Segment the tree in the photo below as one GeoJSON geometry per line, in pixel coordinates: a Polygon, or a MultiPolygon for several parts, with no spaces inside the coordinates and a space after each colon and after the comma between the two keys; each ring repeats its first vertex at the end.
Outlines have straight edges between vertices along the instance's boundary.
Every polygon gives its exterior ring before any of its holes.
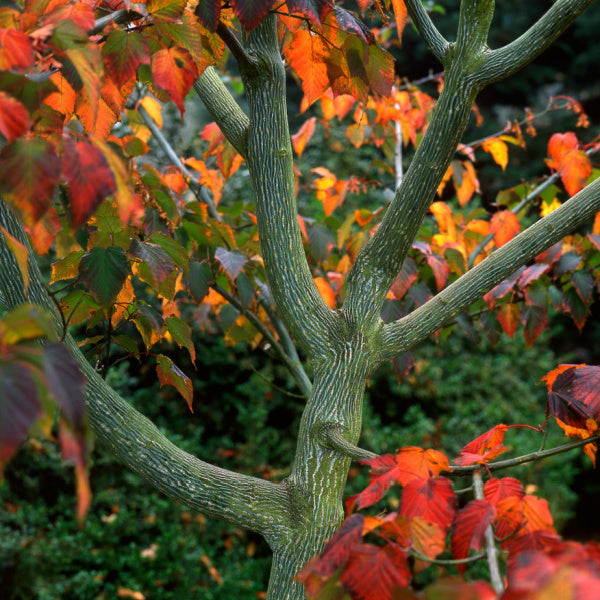
{"type": "MultiPolygon", "coordinates": [[[[331,307],[331,284],[314,276],[304,253],[302,225],[297,214],[293,153],[286,111],[285,70],[280,48],[300,79],[308,104],[332,90],[334,95],[350,94],[367,105],[369,93],[391,94],[394,65],[369,31],[354,14],[325,2],[291,1],[277,6],[271,1],[248,3],[237,0],[226,10],[218,1],[198,3],[194,16],[183,2],[151,2],[124,8],[108,3],[110,14],[102,21],[86,4],[27,5],[22,9],[3,9],[1,102],[7,111],[0,124],[6,143],[0,152],[1,189],[18,218],[3,203],[0,290],[7,309],[30,302],[49,311],[53,332],[37,314],[13,313],[5,328],[16,328],[20,318],[30,325],[17,341],[44,335],[64,342],[83,373],[88,414],[95,433],[129,466],[162,490],[192,508],[262,534],[274,555],[269,598],[303,598],[304,588],[294,577],[337,531],[343,519],[343,493],[351,460],[374,457],[357,446],[366,380],[383,363],[399,357],[452,320],[504,280],[592,218],[600,208],[600,182],[588,184],[586,156],[571,137],[557,139],[556,166],[573,197],[515,237],[514,219],[502,214],[488,231],[496,234],[496,248],[470,268],[448,285],[434,265],[441,292],[402,318],[384,323],[381,310],[452,162],[480,90],[515,73],[546,49],[592,1],[558,0],[527,32],[506,46],[492,50],[486,44],[495,4],[487,0],[462,0],[455,43],[446,41],[418,1],[407,0],[408,15],[445,71],[443,87],[409,167],[378,224],[347,266],[340,308],[331,307]],[[206,301],[210,286],[247,318],[282,357],[306,398],[292,474],[279,484],[220,469],[183,452],[167,440],[156,427],[118,396],[83,355],[65,327],[81,317],[114,326],[122,319],[134,324],[148,349],[166,333],[194,357],[189,328],[174,308],[176,293],[183,289],[198,301],[206,301]],[[175,174],[170,179],[148,166],[143,172],[129,159],[145,152],[139,137],[106,141],[136,85],[136,77],[163,99],[171,98],[183,117],[185,96],[193,85],[226,138],[247,164],[253,187],[261,260],[251,262],[254,284],[263,284],[259,318],[248,310],[252,300],[244,301],[248,277],[238,279],[250,257],[217,210],[223,179],[204,164],[173,157],[200,200],[186,205],[187,221],[166,189],[180,181],[175,174]],[[73,279],[87,288],[57,300],[49,294],[28,244],[23,222],[41,254],[45,243],[69,247],[54,270],[54,281],[73,279]],[[211,65],[222,63],[225,45],[239,67],[249,112],[245,115],[211,65]],[[131,284],[131,262],[137,276],[164,299],[162,323],[131,284]],[[86,250],[74,248],[58,223],[78,228],[91,219],[86,250]],[[568,150],[583,166],[569,176],[560,160],[568,150]],[[69,191],[62,196],[60,217],[50,204],[58,184],[69,191]],[[312,379],[307,376],[294,345],[312,366],[312,379]],[[234,14],[242,26],[241,38],[234,33],[234,14]],[[221,266],[227,277],[215,276],[214,265],[221,266]],[[208,249],[209,262],[198,255],[208,249]],[[117,204],[102,203],[112,195],[117,204]]],[[[9,355],[43,363],[50,392],[62,399],[67,415],[77,393],[69,361],[52,344],[41,359],[33,350],[9,355]]],[[[174,384],[191,405],[191,380],[164,355],[157,356],[157,371],[162,383],[174,384]]],[[[204,131],[224,174],[236,169],[235,153],[210,128],[204,131]]],[[[69,423],[79,449],[73,452],[83,466],[82,418],[74,407],[69,423]]],[[[406,21],[402,2],[392,2],[399,33],[406,21]]],[[[506,331],[518,320],[519,312],[509,307],[502,323],[506,331]]],[[[149,98],[139,99],[139,115],[148,117],[154,105],[149,98]]],[[[14,385],[28,367],[21,367],[3,380],[14,385]]],[[[114,342],[140,355],[127,335],[114,342]]],[[[429,248],[421,246],[430,266],[437,263],[429,248]]],[[[244,241],[252,253],[259,251],[250,235],[244,241]]],[[[390,3],[374,2],[377,11],[390,10],[390,3]]],[[[143,119],[146,126],[156,130],[156,118],[143,119]]],[[[322,184],[325,195],[336,185],[322,184]]],[[[36,404],[27,423],[40,412],[36,404]]],[[[19,439],[6,444],[8,454],[19,439]]],[[[372,2],[358,2],[364,11],[372,2]]]]}

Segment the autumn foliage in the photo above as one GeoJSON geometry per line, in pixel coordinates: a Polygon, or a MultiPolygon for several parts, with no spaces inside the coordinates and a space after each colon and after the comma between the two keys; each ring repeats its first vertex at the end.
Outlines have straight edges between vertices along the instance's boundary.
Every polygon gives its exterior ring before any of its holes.
{"type": "MultiPolygon", "coordinates": [[[[226,71],[240,32],[253,30],[271,10],[276,13],[280,45],[288,70],[301,87],[303,124],[291,135],[302,238],[316,287],[330,309],[342,306],[347,276],[359,252],[378,229],[386,207],[365,201],[370,193],[392,194],[403,174],[388,165],[417,148],[429,124],[444,77],[434,74],[422,89],[395,74],[389,31],[394,29],[398,43],[408,17],[402,0],[358,1],[359,14],[327,0],[244,0],[50,1],[26,0],[0,9],[0,193],[26,226],[34,252],[52,259],[49,289],[61,316],[62,337],[52,334],[51,318],[28,306],[7,313],[0,321],[0,468],[4,467],[35,422],[47,425],[54,406],[61,407],[60,439],[65,457],[74,462],[78,477],[79,518],[83,519],[90,496],[86,473],[87,444],[81,375],[62,344],[70,326],[79,326],[79,344],[105,374],[116,353],[152,363],[161,384],[173,386],[193,411],[193,379],[167,355],[166,344],[175,343],[195,362],[192,327],[222,332],[227,342],[272,349],[281,338],[267,286],[253,202],[228,196],[231,183],[244,175],[244,149],[230,144],[215,122],[204,126],[197,136],[194,155],[178,156],[161,134],[163,106],[171,100],[182,120],[195,82],[215,66],[226,71]],[[375,148],[379,158],[352,176],[303,162],[317,135],[334,150],[375,148]],[[152,139],[158,140],[166,160],[152,160],[152,139]]],[[[502,441],[512,425],[499,424],[466,446],[453,461],[437,450],[407,447],[395,453],[361,461],[372,469],[369,486],[346,502],[349,516],[322,553],[297,574],[311,598],[395,599],[434,598],[591,598],[600,581],[600,546],[563,541],[556,532],[548,505],[511,477],[495,478],[496,459],[507,450],[502,441]],[[461,577],[472,560],[492,564],[498,551],[506,562],[506,589],[461,577]],[[393,487],[402,488],[397,510],[374,516],[356,512],[381,502],[393,487]],[[416,573],[436,569],[437,581],[419,592],[409,587],[416,573]],[[468,475],[474,479],[472,499],[457,496],[457,481],[468,475]]],[[[576,115],[575,131],[557,132],[548,139],[544,178],[502,190],[487,209],[481,207],[478,167],[486,161],[504,173],[516,148],[523,148],[534,134],[538,115],[528,112],[483,139],[461,143],[437,190],[437,196],[386,299],[382,319],[388,323],[410,313],[518,235],[531,221],[548,214],[600,175],[592,161],[600,142],[585,132],[589,120],[575,98],[552,98],[543,114],[562,109],[576,115]]],[[[584,327],[600,283],[600,216],[593,223],[557,243],[488,292],[454,323],[470,337],[479,328],[493,343],[521,332],[530,346],[547,326],[552,313],[565,312],[580,331],[584,327]]],[[[549,394],[547,414],[595,461],[600,414],[599,367],[565,364],[545,376],[549,394]]],[[[2,234],[17,261],[27,293],[29,248],[3,229],[2,234]]],[[[406,377],[414,363],[410,351],[393,360],[398,379],[406,377]]]]}

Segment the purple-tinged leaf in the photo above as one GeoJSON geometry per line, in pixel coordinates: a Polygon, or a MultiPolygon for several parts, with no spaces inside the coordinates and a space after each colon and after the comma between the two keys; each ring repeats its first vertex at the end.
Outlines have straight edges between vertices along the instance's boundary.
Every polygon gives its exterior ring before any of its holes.
{"type": "Polygon", "coordinates": [[[392,360],[394,371],[399,383],[403,381],[412,369],[414,366],[414,360],[413,356],[411,352],[406,352],[401,355],[397,357],[392,360]]]}
{"type": "Polygon", "coordinates": [[[42,414],[39,391],[29,366],[23,363],[14,362],[0,364],[0,477],[4,467],[15,452],[18,446],[25,438],[30,427],[42,414]]]}
{"type": "Polygon", "coordinates": [[[550,268],[548,264],[536,264],[525,268],[517,280],[516,284],[517,288],[522,290],[527,286],[533,281],[537,279],[543,274],[550,268]]]}
{"type": "Polygon", "coordinates": [[[174,271],[175,265],[169,255],[164,251],[162,247],[156,244],[145,242],[140,242],[133,237],[128,253],[132,256],[138,258],[148,265],[156,284],[160,285],[165,279],[169,275],[174,271]]]}
{"type": "Polygon", "coordinates": [[[233,280],[240,274],[244,266],[247,262],[248,258],[236,250],[230,251],[222,247],[218,247],[215,252],[215,257],[221,264],[228,276],[233,280]]]}
{"type": "Polygon", "coordinates": [[[43,352],[43,368],[47,386],[54,399],[60,407],[67,422],[76,430],[83,430],[85,422],[85,411],[84,388],[85,380],[76,361],[63,344],[58,343],[44,345],[43,352]]]}

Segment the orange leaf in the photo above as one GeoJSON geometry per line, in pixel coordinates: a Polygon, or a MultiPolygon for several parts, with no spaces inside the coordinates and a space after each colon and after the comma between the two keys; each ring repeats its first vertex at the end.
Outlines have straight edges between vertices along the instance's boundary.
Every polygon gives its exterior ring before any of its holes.
{"type": "Polygon", "coordinates": [[[350,510],[353,506],[360,508],[372,505],[381,499],[386,491],[396,483],[404,485],[415,479],[423,480],[437,476],[440,472],[450,470],[448,460],[442,453],[432,449],[424,450],[418,447],[404,447],[394,456],[389,454],[380,456],[370,460],[360,461],[371,466],[370,483],[362,493],[348,499],[347,506],[350,510]]]}
{"type": "Polygon", "coordinates": [[[336,301],[335,294],[330,284],[325,278],[321,277],[316,277],[314,280],[316,286],[326,303],[329,308],[334,309],[336,306],[336,301]]]}
{"type": "Polygon", "coordinates": [[[510,304],[502,304],[497,311],[497,317],[504,332],[511,338],[513,338],[519,322],[520,307],[516,304],[508,303],[510,304]]]}
{"type": "Polygon", "coordinates": [[[182,119],[184,112],[184,99],[198,75],[197,67],[189,51],[180,47],[174,46],[170,48],[162,48],[153,54],[151,63],[153,79],[156,85],[167,92],[170,98],[179,109],[182,119]]]}
{"type": "Polygon", "coordinates": [[[525,493],[521,484],[517,479],[510,477],[505,477],[500,480],[496,478],[493,478],[486,482],[484,489],[484,498],[494,506],[501,500],[508,497],[516,496],[520,498],[524,496],[525,493]]]}
{"type": "Polygon", "coordinates": [[[312,117],[304,122],[298,133],[294,134],[291,138],[294,150],[300,158],[307,144],[311,138],[315,130],[316,121],[316,117],[312,117]]]}
{"type": "Polygon", "coordinates": [[[329,55],[329,48],[320,36],[307,30],[298,30],[294,35],[292,42],[284,52],[286,59],[301,81],[302,89],[309,105],[319,98],[329,87],[329,79],[327,65],[327,59],[329,55]]]}
{"type": "Polygon", "coordinates": [[[494,235],[494,240],[498,248],[504,245],[520,232],[520,225],[517,217],[513,212],[505,210],[494,213],[491,219],[490,226],[490,230],[494,235]]]}
{"type": "Polygon", "coordinates": [[[32,48],[29,38],[23,32],[13,29],[0,29],[0,70],[23,70],[33,65],[34,59],[32,48]]]}
{"type": "Polygon", "coordinates": [[[453,180],[457,196],[460,206],[464,206],[471,198],[476,191],[479,192],[479,184],[473,164],[470,161],[462,162],[453,161],[453,180]]]}
{"type": "Polygon", "coordinates": [[[495,162],[505,170],[508,163],[508,147],[505,142],[498,138],[492,138],[484,141],[482,145],[483,150],[491,154],[495,162]]]}
{"type": "Polygon", "coordinates": [[[408,19],[407,10],[405,5],[404,0],[392,0],[392,4],[394,12],[396,23],[398,41],[402,40],[401,39],[402,33],[408,19]]]}
{"type": "Polygon", "coordinates": [[[585,187],[587,180],[592,173],[592,167],[591,162],[586,153],[579,149],[579,143],[576,135],[572,132],[568,132],[564,134],[556,133],[552,135],[548,145],[548,152],[551,158],[549,162],[549,166],[555,169],[560,173],[564,186],[571,197],[585,187]]]}
{"type": "Polygon", "coordinates": [[[508,426],[503,424],[499,424],[463,447],[458,457],[454,462],[458,465],[464,466],[479,463],[484,464],[507,450],[502,443],[508,426]]]}

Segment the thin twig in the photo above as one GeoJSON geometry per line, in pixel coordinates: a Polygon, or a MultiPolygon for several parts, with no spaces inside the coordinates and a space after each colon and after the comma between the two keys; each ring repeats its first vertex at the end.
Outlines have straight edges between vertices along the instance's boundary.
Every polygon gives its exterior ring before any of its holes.
{"type": "Polygon", "coordinates": [[[196,197],[207,205],[210,216],[216,220],[222,221],[222,218],[215,206],[214,201],[208,191],[191,173],[176,153],[171,145],[155,122],[143,106],[139,103],[137,110],[155,138],[174,165],[180,170],[189,183],[189,187],[196,197]]]}
{"type": "Polygon", "coordinates": [[[426,556],[422,554],[413,548],[409,551],[412,556],[420,560],[428,562],[432,564],[447,566],[467,564],[475,562],[485,558],[487,556],[484,553],[476,554],[463,559],[433,559],[426,556]]]}
{"type": "MultiPolygon", "coordinates": [[[[293,376],[297,371],[297,367],[287,354],[279,342],[275,339],[271,333],[263,324],[257,316],[242,305],[237,298],[228,292],[218,284],[214,283],[210,286],[222,296],[243,315],[244,315],[255,328],[269,343],[279,356],[293,376]]],[[[297,378],[294,375],[294,379],[298,382],[297,378]]],[[[301,388],[303,392],[306,391],[301,388]]]]}
{"type": "Polygon", "coordinates": [[[271,381],[254,367],[249,360],[244,364],[248,364],[249,368],[261,379],[274,389],[290,397],[300,399],[305,399],[305,396],[300,394],[295,394],[286,390],[275,384],[271,381]]]}
{"type": "MultiPolygon", "coordinates": [[[[489,463],[487,466],[491,472],[539,460],[551,456],[563,453],[590,443],[595,443],[600,441],[600,434],[595,436],[561,445],[547,450],[539,451],[511,459],[489,463]]],[[[458,466],[452,465],[450,475],[466,475],[478,469],[482,465],[476,464],[477,465],[458,466]]]]}
{"type": "MultiPolygon", "coordinates": [[[[488,565],[491,583],[497,594],[501,594],[504,590],[502,579],[498,562],[498,553],[493,529],[491,523],[487,527],[485,533],[485,553],[488,565]]],[[[473,479],[474,495],[477,500],[484,500],[484,494],[483,483],[481,475],[481,467],[473,472],[473,479]]]]}

